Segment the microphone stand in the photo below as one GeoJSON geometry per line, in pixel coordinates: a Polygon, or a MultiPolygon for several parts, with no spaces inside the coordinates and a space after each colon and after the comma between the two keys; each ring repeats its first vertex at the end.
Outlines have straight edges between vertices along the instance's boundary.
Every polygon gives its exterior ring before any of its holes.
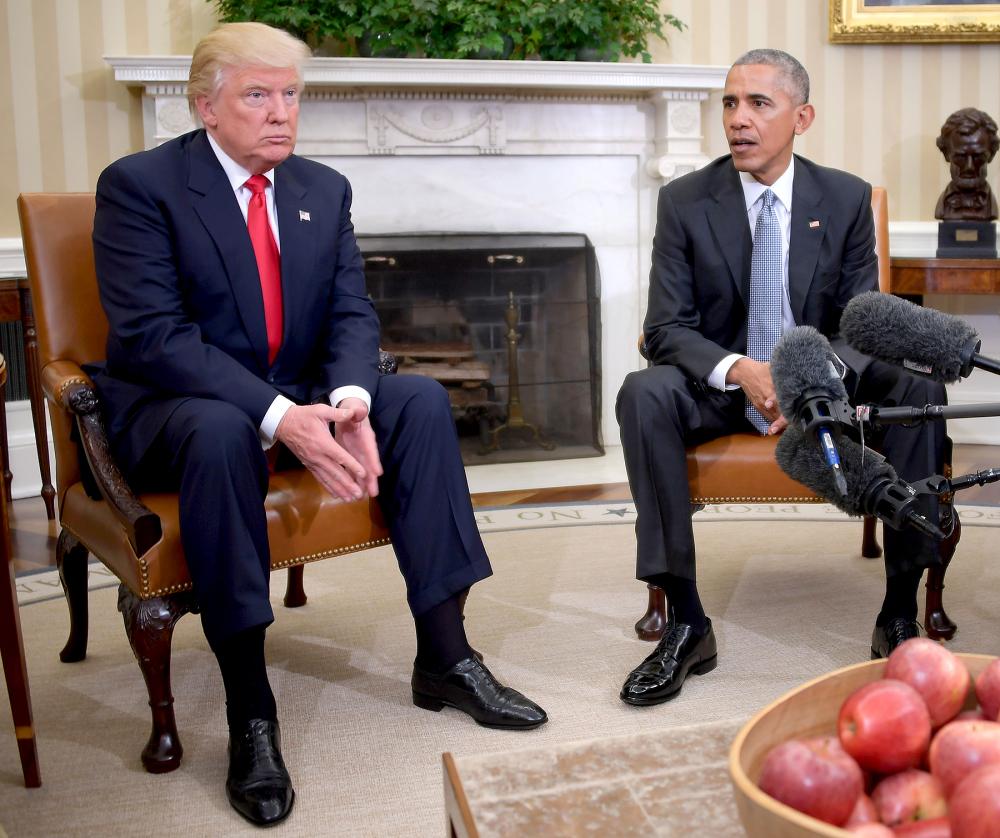
{"type": "Polygon", "coordinates": [[[946,495],[975,486],[981,486],[995,482],[1000,481],[1000,468],[991,468],[953,478],[949,478],[939,474],[935,474],[911,484],[918,494],[926,494],[938,496],[946,495]]]}
{"type": "MultiPolygon", "coordinates": [[[[981,486],[995,482],[1000,481],[1000,468],[990,468],[952,478],[939,474],[931,475],[923,479],[911,482],[910,485],[917,495],[931,495],[945,499],[944,503],[950,508],[954,493],[975,486],[981,486]]],[[[949,513],[946,519],[939,520],[945,539],[949,538],[952,534],[958,521],[957,514],[949,513]]]]}
{"type": "Polygon", "coordinates": [[[876,405],[860,405],[855,409],[852,421],[854,425],[867,424],[876,427],[888,424],[903,424],[937,420],[993,417],[1000,416],[1000,403],[982,403],[966,405],[926,405],[922,407],[880,407],[876,405]]]}

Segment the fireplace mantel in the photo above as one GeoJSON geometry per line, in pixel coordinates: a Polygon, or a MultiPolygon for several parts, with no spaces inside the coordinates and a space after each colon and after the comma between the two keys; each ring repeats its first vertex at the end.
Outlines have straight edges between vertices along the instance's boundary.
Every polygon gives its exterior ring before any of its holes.
{"type": "MultiPolygon", "coordinates": [[[[374,104],[368,110],[365,142],[350,142],[339,136],[334,143],[311,137],[306,121],[297,151],[311,157],[326,154],[389,154],[428,153],[428,147],[449,153],[551,154],[552,141],[564,146],[563,137],[547,137],[533,130],[528,138],[516,136],[504,122],[503,105],[510,103],[534,103],[537,109],[555,103],[647,104],[652,121],[643,140],[649,143],[643,166],[651,177],[669,180],[708,162],[703,147],[701,102],[724,85],[726,66],[663,65],[628,63],[349,58],[312,58],[305,67],[305,101],[424,101],[419,114],[423,127],[412,131],[405,115],[396,117],[374,104]],[[468,114],[454,113],[452,108],[433,110],[425,105],[430,99],[448,103],[463,100],[480,103],[468,114]]],[[[107,56],[117,81],[143,89],[144,142],[147,149],[194,127],[185,99],[190,56],[107,56]]],[[[586,153],[594,146],[585,136],[577,139],[579,153],[586,153]]]]}
{"type": "MultiPolygon", "coordinates": [[[[728,68],[720,66],[590,62],[497,61],[489,60],[350,58],[313,58],[306,65],[304,74],[306,86],[413,87],[473,88],[493,87],[514,90],[560,89],[564,90],[652,92],[669,89],[706,91],[721,88],[728,68]]],[[[116,80],[137,85],[186,82],[190,65],[190,56],[106,56],[105,60],[114,68],[116,80]]]]}

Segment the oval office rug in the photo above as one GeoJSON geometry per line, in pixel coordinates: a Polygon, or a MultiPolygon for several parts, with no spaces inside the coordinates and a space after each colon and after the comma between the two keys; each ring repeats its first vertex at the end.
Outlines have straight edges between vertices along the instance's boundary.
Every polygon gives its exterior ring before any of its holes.
{"type": "MultiPolygon", "coordinates": [[[[266,637],[269,672],[282,724],[283,750],[298,796],[290,820],[270,831],[272,835],[429,836],[445,834],[441,755],[445,750],[483,765],[513,752],[572,747],[589,740],[679,730],[710,722],[734,726],[783,692],[825,671],[867,659],[871,628],[883,594],[883,563],[860,558],[860,524],[821,505],[761,507],[714,506],[695,515],[701,594],[718,636],[720,666],[707,675],[690,679],[677,699],[661,707],[633,708],[616,697],[625,676],[653,647],[636,639],[632,626],[645,608],[645,588],[634,576],[633,506],[592,503],[476,510],[496,574],[473,589],[467,608],[468,636],[497,676],[545,706],[551,721],[535,731],[511,732],[482,729],[454,710],[432,713],[413,707],[408,686],[415,646],[402,583],[389,547],[311,564],[304,574],[309,603],[299,610],[281,607],[285,574],[275,573],[271,591],[277,619],[266,637]]],[[[230,809],[225,797],[226,733],[222,680],[194,615],[180,620],[173,639],[172,680],[178,728],[186,751],[179,771],[157,777],[144,772],[138,757],[149,731],[147,695],[116,610],[116,584],[95,565],[91,574],[89,655],[81,664],[61,664],[57,658],[69,624],[58,583],[37,574],[17,580],[43,781],[41,790],[23,789],[9,713],[0,713],[0,823],[10,836],[184,834],[191,836],[259,834],[230,809]]],[[[948,575],[945,605],[960,629],[950,649],[1000,655],[1000,572],[994,532],[1000,509],[963,507],[963,538],[948,575]]]]}

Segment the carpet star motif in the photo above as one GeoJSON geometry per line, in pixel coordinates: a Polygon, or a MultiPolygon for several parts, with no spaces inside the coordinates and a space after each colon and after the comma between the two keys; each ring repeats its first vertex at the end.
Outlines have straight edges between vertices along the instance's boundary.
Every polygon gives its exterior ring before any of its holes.
{"type": "Polygon", "coordinates": [[[628,514],[634,514],[630,509],[626,508],[619,509],[608,509],[603,515],[616,515],[621,518],[628,514]]]}

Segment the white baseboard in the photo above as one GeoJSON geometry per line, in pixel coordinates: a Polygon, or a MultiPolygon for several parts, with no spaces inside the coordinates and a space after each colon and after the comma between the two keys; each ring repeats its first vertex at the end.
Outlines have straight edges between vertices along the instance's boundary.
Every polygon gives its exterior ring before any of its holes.
{"type": "MultiPolygon", "coordinates": [[[[1000,417],[954,419],[948,422],[948,434],[955,443],[991,445],[1000,445],[1000,417]]],[[[1000,402],[1000,391],[988,389],[981,386],[974,389],[968,387],[968,383],[960,382],[947,387],[949,405],[977,405],[991,404],[1000,402]]],[[[1000,461],[995,465],[1000,468],[1000,461]]],[[[993,463],[983,465],[993,466],[993,463]]]]}

